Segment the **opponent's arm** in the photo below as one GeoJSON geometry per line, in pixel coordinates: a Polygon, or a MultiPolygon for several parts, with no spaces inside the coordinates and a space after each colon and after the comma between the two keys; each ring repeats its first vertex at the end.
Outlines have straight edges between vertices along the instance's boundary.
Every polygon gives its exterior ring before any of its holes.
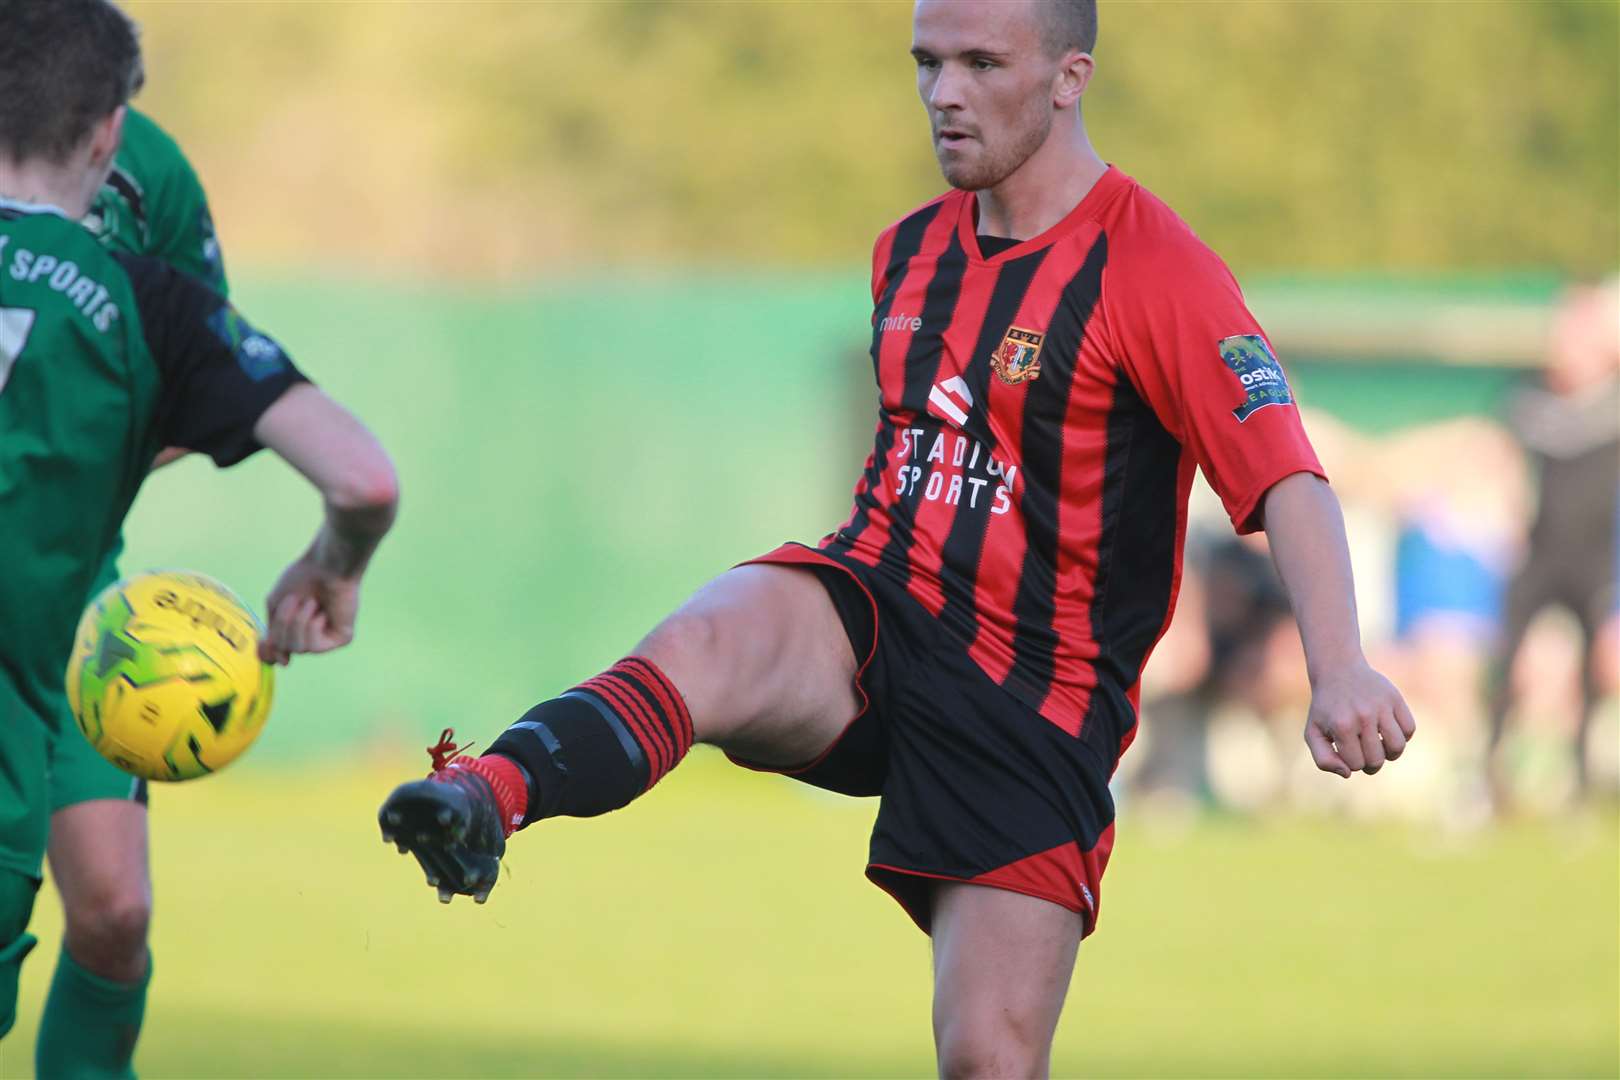
{"type": "Polygon", "coordinates": [[[261,415],[254,428],[254,438],[283,457],[322,494],[325,517],[309,548],[283,572],[267,599],[268,631],[260,650],[262,660],[285,664],[295,652],[325,652],[346,645],[353,637],[361,577],[376,547],[393,523],[398,499],[398,480],[388,455],[369,430],[349,412],[313,385],[304,382],[289,388],[261,415]]]}
{"type": "Polygon", "coordinates": [[[393,520],[398,488],[393,466],[373,436],[358,420],[312,385],[273,339],[257,330],[216,293],[197,280],[156,259],[115,253],[134,289],[148,348],[157,366],[162,390],[150,437],[155,446],[188,447],[207,454],[221,467],[230,467],[268,445],[310,481],[326,503],[323,523],[310,547],[281,574],[267,601],[268,630],[259,647],[263,661],[286,663],[294,652],[326,652],[352,641],[360,578],[375,548],[393,520]]]}
{"type": "Polygon", "coordinates": [[[1271,487],[1263,499],[1263,522],[1276,566],[1290,596],[1306,656],[1312,696],[1304,737],[1318,768],[1347,777],[1357,769],[1370,775],[1400,756],[1415,730],[1415,721],[1397,688],[1369,665],[1362,651],[1347,540],[1339,504],[1328,484],[1313,474],[1301,472],[1288,476],[1271,487]]]}

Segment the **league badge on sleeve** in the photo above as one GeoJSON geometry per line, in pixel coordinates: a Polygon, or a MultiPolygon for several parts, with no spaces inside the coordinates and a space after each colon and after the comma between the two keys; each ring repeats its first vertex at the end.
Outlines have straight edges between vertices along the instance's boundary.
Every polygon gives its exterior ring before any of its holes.
{"type": "Polygon", "coordinates": [[[1291,405],[1293,400],[1284,372],[1263,337],[1257,334],[1230,336],[1220,340],[1218,346],[1221,358],[1241,382],[1245,395],[1242,404],[1233,410],[1234,417],[1241,423],[1255,412],[1268,405],[1291,405]]]}
{"type": "Polygon", "coordinates": [[[1043,334],[1011,326],[991,358],[992,369],[1001,381],[1011,386],[1035,379],[1040,374],[1039,352],[1044,338],[1043,334]]]}
{"type": "Polygon", "coordinates": [[[287,359],[279,345],[272,339],[254,328],[228,303],[223,303],[207,321],[208,328],[233,352],[242,371],[255,383],[283,371],[287,366],[287,359]]]}

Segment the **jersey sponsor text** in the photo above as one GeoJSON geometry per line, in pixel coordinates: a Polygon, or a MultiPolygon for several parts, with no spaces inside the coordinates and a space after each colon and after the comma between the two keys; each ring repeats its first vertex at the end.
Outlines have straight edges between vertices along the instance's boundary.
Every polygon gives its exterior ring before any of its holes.
{"type": "MultiPolygon", "coordinates": [[[[110,293],[105,287],[82,272],[76,263],[48,253],[37,253],[19,246],[11,254],[8,272],[13,281],[36,283],[43,281],[53,290],[61,293],[102,332],[107,332],[119,316],[118,305],[109,301],[110,293]]],[[[4,255],[10,237],[0,236],[0,259],[4,255]]]]}

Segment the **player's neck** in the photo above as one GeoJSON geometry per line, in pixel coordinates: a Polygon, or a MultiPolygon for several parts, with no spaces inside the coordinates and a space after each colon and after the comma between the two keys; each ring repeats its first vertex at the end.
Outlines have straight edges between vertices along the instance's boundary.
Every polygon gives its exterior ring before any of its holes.
{"type": "Polygon", "coordinates": [[[1107,170],[1107,165],[1091,146],[1083,125],[1077,118],[1071,127],[1055,127],[1046,142],[1012,174],[995,187],[977,191],[978,215],[977,231],[983,234],[1025,240],[1039,235],[1063,220],[1082,200],[1107,170]]]}
{"type": "Polygon", "coordinates": [[[0,198],[30,204],[56,208],[75,220],[83,217],[88,211],[96,186],[89,185],[82,167],[49,163],[36,159],[13,163],[0,154],[0,198]]]}

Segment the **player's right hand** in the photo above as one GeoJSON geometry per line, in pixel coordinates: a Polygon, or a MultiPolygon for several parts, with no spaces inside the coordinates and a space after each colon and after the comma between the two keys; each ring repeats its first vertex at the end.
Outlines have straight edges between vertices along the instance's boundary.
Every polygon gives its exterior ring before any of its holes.
{"type": "Polygon", "coordinates": [[[322,653],[342,647],[353,640],[359,593],[359,577],[340,577],[319,564],[312,554],[305,554],[284,571],[267,599],[268,628],[259,645],[259,656],[264,662],[285,665],[296,653],[322,653]]]}

